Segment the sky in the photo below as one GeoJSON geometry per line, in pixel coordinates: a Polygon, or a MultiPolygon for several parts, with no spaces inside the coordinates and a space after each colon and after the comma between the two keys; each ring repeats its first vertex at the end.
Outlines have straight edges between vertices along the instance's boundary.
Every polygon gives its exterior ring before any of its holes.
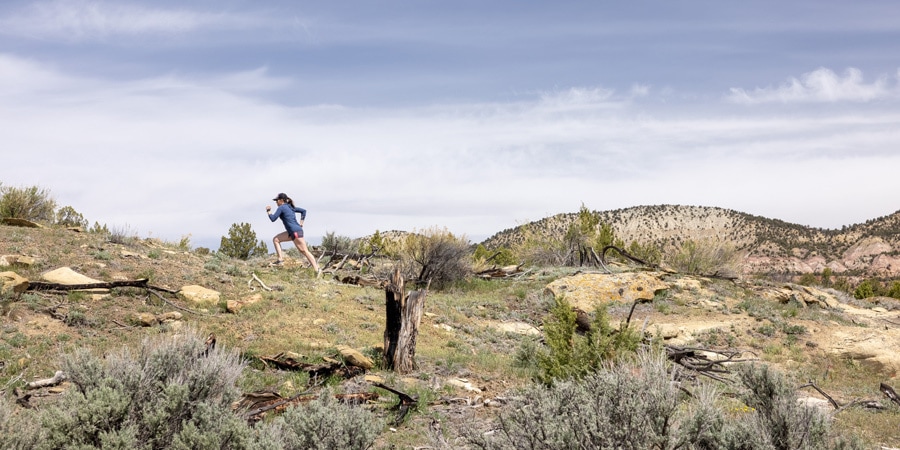
{"type": "Polygon", "coordinates": [[[247,223],[267,242],[284,227],[267,219],[265,208],[280,191],[308,210],[305,233],[313,245],[327,233],[357,238],[377,231],[442,228],[477,243],[500,231],[584,206],[597,211],[661,204],[719,207],[818,228],[838,228],[900,211],[900,3],[893,0],[847,2],[828,0],[725,2],[716,0],[652,1],[343,1],[3,0],[0,9],[0,184],[15,187],[38,186],[48,190],[60,206],[71,205],[89,221],[138,235],[216,249],[233,224],[247,223]]]}

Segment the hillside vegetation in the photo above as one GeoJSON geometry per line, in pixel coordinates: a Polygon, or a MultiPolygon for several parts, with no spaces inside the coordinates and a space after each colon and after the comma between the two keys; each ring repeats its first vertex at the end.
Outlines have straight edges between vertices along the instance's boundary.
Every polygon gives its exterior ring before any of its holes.
{"type": "MultiPolygon", "coordinates": [[[[611,226],[616,236],[627,245],[633,242],[662,249],[677,247],[687,240],[730,243],[743,254],[745,274],[760,274],[801,275],[805,273],[821,273],[827,266],[833,273],[854,276],[878,276],[888,278],[900,276],[900,211],[838,230],[831,230],[809,227],[721,208],[696,206],[659,205],[636,207],[606,211],[595,211],[601,222],[611,226]]],[[[561,237],[577,219],[579,213],[567,213],[545,218],[496,233],[481,244],[490,249],[506,247],[513,248],[524,243],[530,235],[540,239],[552,239],[561,237]]]]}
{"type": "MultiPolygon", "coordinates": [[[[434,448],[776,448],[874,448],[900,445],[900,407],[878,390],[881,383],[895,386],[900,365],[900,302],[886,297],[858,299],[817,282],[807,286],[760,277],[719,278],[650,268],[622,260],[611,260],[606,268],[521,264],[516,253],[494,250],[518,246],[510,229],[484,242],[491,255],[480,255],[442,229],[378,233],[358,241],[329,235],[327,248],[314,249],[326,272],[321,279],[292,251],[283,267],[270,267],[271,257],[249,254],[243,259],[192,247],[186,239],[176,243],[137,237],[97,224],[89,230],[74,210],[66,210],[75,228],[46,216],[44,229],[0,224],[0,256],[13,255],[0,269],[34,282],[61,266],[101,281],[148,279],[157,290],[123,286],[102,294],[78,291],[30,291],[3,294],[0,328],[0,445],[12,448],[434,448]],[[413,278],[418,274],[446,277],[428,291],[416,349],[417,369],[405,375],[386,370],[380,360],[385,327],[385,290],[379,285],[347,284],[362,277],[379,280],[398,267],[413,278]],[[316,403],[268,415],[255,426],[230,414],[239,396],[318,397],[316,403]],[[274,364],[275,359],[314,365],[351,362],[340,349],[357,349],[375,364],[365,371],[324,377],[274,364]],[[672,361],[672,349],[703,349],[691,359],[730,355],[743,362],[717,364],[719,381],[672,361]],[[518,270],[507,277],[486,279],[472,274],[491,265],[489,257],[510,258],[518,270]],[[195,284],[220,294],[215,302],[197,303],[171,293],[195,284]],[[73,377],[59,387],[29,390],[26,383],[51,377],[59,370],[73,377]],[[362,253],[374,255],[368,264],[329,263],[338,246],[359,259],[362,253]],[[329,400],[332,394],[371,393],[363,405],[352,407],[329,400]],[[407,393],[417,402],[398,422],[399,396],[379,385],[407,393]],[[446,270],[442,257],[462,257],[466,263],[446,270]],[[203,349],[204,337],[216,336],[216,350],[203,349]]],[[[614,235],[595,219],[611,213],[581,212],[538,221],[568,244],[627,243],[643,235],[648,242],[707,242],[725,219],[735,227],[763,226],[765,220],[715,208],[671,207],[656,212],[660,226],[637,233],[643,207],[618,212],[629,221],[611,221],[614,235]],[[676,234],[676,218],[691,215],[685,227],[706,232],[676,234]],[[548,223],[565,216],[576,228],[548,223]]],[[[897,225],[897,214],[837,233],[772,223],[771,233],[856,236],[827,254],[845,257],[873,238],[895,248],[896,236],[881,235],[897,225]]],[[[747,259],[753,244],[735,243],[747,259]]],[[[250,230],[241,230],[251,245],[258,242],[250,230]]],[[[523,244],[538,231],[523,231],[523,244]]],[[[751,233],[727,231],[737,238],[751,233]]]]}

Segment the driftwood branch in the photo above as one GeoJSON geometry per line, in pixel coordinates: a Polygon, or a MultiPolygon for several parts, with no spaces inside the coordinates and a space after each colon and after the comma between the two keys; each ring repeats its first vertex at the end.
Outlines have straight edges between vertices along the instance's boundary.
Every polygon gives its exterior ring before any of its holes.
{"type": "Polygon", "coordinates": [[[881,392],[885,394],[891,401],[899,405],[900,405],[900,396],[896,393],[892,387],[882,382],[880,384],[880,388],[881,392]]]}
{"type": "MultiPolygon", "coordinates": [[[[318,399],[319,395],[311,395],[307,391],[285,399],[276,393],[250,394],[245,394],[238,407],[248,407],[253,408],[245,414],[246,419],[252,423],[262,420],[267,412],[281,413],[289,407],[295,405],[309,402],[318,399]]],[[[377,393],[350,393],[348,394],[336,394],[334,397],[343,403],[350,404],[361,404],[378,399],[377,393]]]]}
{"type": "Polygon", "coordinates": [[[708,349],[681,347],[666,345],[665,348],[667,359],[693,372],[724,383],[732,382],[720,374],[730,374],[726,364],[753,361],[757,359],[745,359],[739,358],[746,352],[742,351],[721,351],[708,349]],[[721,359],[710,359],[707,355],[707,353],[721,356],[721,359]]]}
{"type": "Polygon", "coordinates": [[[272,291],[273,289],[267,286],[262,280],[258,278],[258,276],[254,273],[253,275],[252,273],[252,278],[249,282],[248,280],[248,286],[253,280],[257,281],[264,290],[268,291],[272,291]]]}
{"type": "Polygon", "coordinates": [[[197,315],[204,316],[212,316],[209,314],[207,314],[196,311],[174,304],[154,290],[154,288],[150,288],[152,289],[148,289],[148,292],[156,296],[165,303],[177,309],[197,315]]]}
{"type": "Polygon", "coordinates": [[[411,408],[415,407],[419,403],[417,399],[401,391],[392,388],[380,383],[373,383],[373,386],[379,387],[399,396],[399,403],[393,408],[399,409],[398,416],[394,422],[395,426],[401,424],[411,408]]]}
{"type": "MultiPolygon", "coordinates": [[[[810,382],[797,388],[800,389],[808,387],[812,387],[814,389],[820,394],[826,398],[829,402],[836,410],[840,410],[840,405],[829,395],[816,385],[814,382],[810,381],[810,382]]],[[[882,382],[882,386],[884,385],[882,382]]]]}
{"type": "Polygon", "coordinates": [[[38,291],[50,290],[67,291],[78,290],[101,289],[108,289],[120,287],[131,287],[148,288],[149,279],[139,279],[135,280],[126,280],[107,282],[76,284],[64,284],[48,282],[30,282],[27,290],[38,291]]]}
{"type": "Polygon", "coordinates": [[[67,379],[66,374],[62,371],[56,371],[53,377],[51,378],[33,381],[33,382],[26,383],[25,388],[29,390],[36,389],[58,385],[67,379]]]}

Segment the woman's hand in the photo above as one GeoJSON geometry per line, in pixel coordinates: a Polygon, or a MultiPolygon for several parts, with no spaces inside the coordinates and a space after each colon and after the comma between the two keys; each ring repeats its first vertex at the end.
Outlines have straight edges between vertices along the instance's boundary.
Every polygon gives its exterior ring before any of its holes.
{"type": "Polygon", "coordinates": [[[267,204],[266,208],[266,212],[269,213],[271,210],[271,206],[268,206],[267,204]]]}

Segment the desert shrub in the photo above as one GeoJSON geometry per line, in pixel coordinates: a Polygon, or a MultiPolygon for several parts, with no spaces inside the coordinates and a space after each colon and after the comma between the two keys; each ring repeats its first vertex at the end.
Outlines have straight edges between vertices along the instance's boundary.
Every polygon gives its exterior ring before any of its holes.
{"type": "Polygon", "coordinates": [[[748,420],[739,421],[728,428],[722,437],[724,448],[743,449],[774,449],[778,450],[797,449],[860,448],[860,444],[851,440],[847,441],[832,435],[828,419],[817,409],[798,403],[795,388],[785,377],[768,366],[752,364],[738,367],[738,374],[743,388],[740,397],[752,413],[748,420]]]}
{"type": "Polygon", "coordinates": [[[527,225],[520,228],[523,238],[521,242],[514,245],[511,250],[517,260],[532,266],[559,266],[564,265],[570,254],[569,250],[563,240],[559,239],[550,239],[542,237],[535,231],[531,225],[527,225]]]}
{"type": "Polygon", "coordinates": [[[501,412],[492,433],[483,433],[477,423],[462,430],[463,437],[477,449],[572,449],[595,448],[652,449],[692,448],[697,449],[808,449],[834,449],[863,448],[857,441],[831,433],[826,417],[816,409],[798,403],[793,389],[783,378],[764,366],[749,366],[740,370],[741,385],[737,391],[746,405],[736,409],[729,401],[718,402],[722,397],[719,386],[707,383],[692,387],[688,396],[673,379],[663,351],[643,350],[634,358],[621,359],[579,380],[561,381],[550,386],[534,385],[525,389],[517,403],[501,412]]]}
{"type": "Polygon", "coordinates": [[[244,260],[257,256],[265,256],[269,253],[266,244],[261,240],[257,241],[257,235],[252,229],[249,223],[236,223],[231,225],[227,236],[222,237],[220,243],[219,252],[229,257],[244,260]]]}
{"type": "Polygon", "coordinates": [[[606,364],[603,369],[580,380],[561,381],[550,386],[535,385],[526,389],[519,402],[501,413],[497,431],[489,435],[480,434],[476,425],[462,431],[467,440],[477,448],[490,449],[572,449],[595,448],[716,448],[717,435],[725,423],[723,414],[714,407],[717,392],[713,387],[701,388],[693,399],[680,392],[667,373],[667,364],[663,352],[640,352],[634,360],[621,360],[615,364],[606,364]]]}
{"type": "Polygon", "coordinates": [[[352,238],[345,236],[337,235],[333,232],[326,232],[322,239],[321,245],[325,252],[332,253],[345,254],[354,253],[354,242],[352,238]]]}
{"type": "Polygon", "coordinates": [[[637,241],[632,241],[627,250],[629,254],[650,264],[659,265],[662,261],[662,250],[657,246],[652,243],[646,243],[642,244],[637,241]]]}
{"type": "Polygon", "coordinates": [[[576,219],[569,227],[564,238],[568,250],[566,260],[563,262],[567,265],[583,265],[590,257],[589,250],[592,249],[596,252],[600,252],[605,246],[614,245],[618,247],[624,247],[624,243],[616,238],[611,224],[602,223],[599,212],[591,211],[582,203],[576,219]]]}
{"type": "Polygon", "coordinates": [[[192,329],[176,336],[160,336],[146,339],[135,354],[126,348],[105,356],[96,356],[83,348],[63,356],[61,367],[73,385],[56,403],[42,410],[40,419],[47,436],[38,448],[73,448],[96,447],[149,449],[156,448],[245,448],[251,433],[245,422],[232,412],[231,404],[241,396],[235,384],[244,366],[237,352],[218,347],[207,351],[204,338],[192,329]]]}
{"type": "Polygon", "coordinates": [[[61,366],[73,385],[61,397],[38,410],[18,410],[7,397],[0,398],[0,448],[20,449],[97,448],[160,449],[165,448],[242,449],[369,448],[383,425],[369,410],[341,405],[327,392],[317,401],[289,410],[282,416],[253,428],[232,409],[232,404],[242,395],[236,383],[246,365],[236,351],[216,347],[207,351],[205,341],[197,331],[188,329],[185,333],[146,339],[135,353],[126,349],[103,356],[96,356],[83,348],[63,356],[61,366]]]}
{"type": "Polygon", "coordinates": [[[701,275],[734,276],[739,275],[740,256],[732,246],[728,244],[714,241],[702,241],[686,240],[679,248],[667,255],[663,260],[673,269],[683,273],[701,275]]]}
{"type": "Polygon", "coordinates": [[[480,243],[475,249],[473,255],[473,259],[476,265],[489,265],[506,266],[519,264],[511,249],[505,247],[501,247],[493,250],[489,250],[480,243]]]}
{"type": "Polygon", "coordinates": [[[44,437],[42,433],[43,432],[36,418],[36,411],[32,409],[23,409],[18,407],[11,399],[4,395],[0,397],[0,448],[7,449],[30,449],[37,448],[38,443],[43,441],[44,437]]]}
{"type": "Polygon", "coordinates": [[[853,291],[853,294],[856,299],[865,299],[881,295],[884,289],[880,281],[873,278],[867,278],[860,282],[853,291]]]}
{"type": "Polygon", "coordinates": [[[431,228],[408,234],[403,243],[400,253],[400,264],[407,279],[416,280],[421,284],[431,281],[431,286],[436,289],[440,289],[471,274],[471,269],[469,244],[464,237],[457,237],[445,229],[431,228]]]}
{"type": "Polygon", "coordinates": [[[107,242],[124,245],[133,245],[138,239],[137,233],[127,225],[114,226],[110,231],[109,228],[106,236],[107,242]]]}
{"type": "Polygon", "coordinates": [[[605,362],[623,354],[629,354],[635,351],[640,340],[638,333],[627,327],[617,330],[611,326],[605,308],[598,307],[591,322],[590,330],[583,335],[577,335],[576,313],[571,306],[563,297],[556,299],[544,324],[545,349],[538,349],[534,357],[538,366],[537,379],[546,384],[551,384],[558,380],[581,378],[600,369],[605,362]]]}
{"type": "Polygon", "coordinates": [[[274,420],[262,426],[259,435],[277,436],[281,448],[288,450],[313,449],[369,449],[383,427],[383,422],[367,409],[342,405],[327,392],[316,399],[306,404],[293,407],[274,420]]]}
{"type": "Polygon", "coordinates": [[[53,222],[55,218],[56,203],[48,190],[34,186],[19,188],[8,186],[0,186],[0,218],[18,218],[33,221],[38,221],[53,222]]]}
{"type": "Polygon", "coordinates": [[[69,227],[78,227],[86,229],[88,226],[88,221],[71,206],[66,206],[59,209],[56,213],[56,219],[55,223],[60,226],[69,227]]]}

